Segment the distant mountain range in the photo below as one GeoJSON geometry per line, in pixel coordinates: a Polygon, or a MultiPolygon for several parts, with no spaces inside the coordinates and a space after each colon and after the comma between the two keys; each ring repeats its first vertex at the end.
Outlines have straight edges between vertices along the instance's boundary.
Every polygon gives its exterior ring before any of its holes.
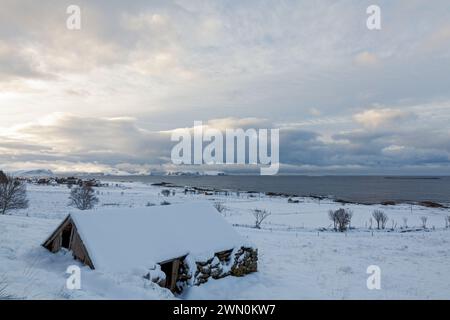
{"type": "Polygon", "coordinates": [[[169,171],[165,173],[165,175],[174,176],[222,176],[227,175],[223,172],[219,171],[169,171]]]}
{"type": "Polygon", "coordinates": [[[50,170],[48,169],[35,169],[33,170],[20,170],[11,172],[14,176],[29,177],[51,177],[56,175],[50,170]]]}
{"type": "Polygon", "coordinates": [[[71,172],[55,173],[51,170],[47,169],[33,169],[31,170],[19,170],[10,172],[11,175],[22,177],[44,177],[67,176],[109,176],[118,176],[141,175],[157,175],[164,176],[162,175],[179,176],[222,176],[227,174],[220,171],[164,171],[158,172],[138,173],[128,172],[120,170],[116,170],[108,172],[71,172]]]}

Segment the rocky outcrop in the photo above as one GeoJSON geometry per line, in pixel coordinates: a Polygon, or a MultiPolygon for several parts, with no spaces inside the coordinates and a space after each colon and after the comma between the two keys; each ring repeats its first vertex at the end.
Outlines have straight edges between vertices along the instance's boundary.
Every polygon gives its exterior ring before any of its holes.
{"type": "Polygon", "coordinates": [[[242,276],[257,271],[257,262],[258,258],[256,249],[242,247],[235,255],[235,260],[232,266],[231,271],[231,275],[236,276],[242,276]]]}
{"type": "Polygon", "coordinates": [[[239,277],[257,271],[257,262],[258,258],[257,249],[249,247],[241,247],[236,249],[216,253],[212,258],[202,261],[196,261],[190,262],[188,257],[180,263],[179,275],[177,282],[177,291],[181,292],[185,286],[200,285],[207,282],[210,278],[215,279],[223,278],[227,276],[235,276],[239,277]]]}

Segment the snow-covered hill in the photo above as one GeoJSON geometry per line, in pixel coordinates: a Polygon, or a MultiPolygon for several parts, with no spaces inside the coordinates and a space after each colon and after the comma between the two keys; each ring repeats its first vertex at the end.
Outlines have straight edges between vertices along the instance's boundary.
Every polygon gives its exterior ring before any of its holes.
{"type": "MultiPolygon", "coordinates": [[[[196,202],[221,203],[226,207],[222,214],[229,223],[233,224],[236,231],[256,245],[259,251],[259,272],[240,278],[229,277],[221,280],[212,280],[202,286],[189,289],[177,298],[188,299],[427,299],[431,298],[450,299],[450,249],[450,229],[445,229],[445,219],[449,210],[406,205],[390,206],[344,205],[353,211],[352,230],[346,233],[331,232],[328,210],[338,208],[343,205],[330,201],[298,197],[299,203],[288,203],[286,198],[243,193],[228,195],[203,195],[185,194],[180,190],[176,190],[176,196],[162,197],[161,188],[139,183],[113,183],[106,187],[96,188],[100,201],[98,208],[142,207],[167,201],[171,203],[196,202]],[[367,269],[371,264],[381,267],[381,290],[369,290],[366,285],[367,269]],[[368,225],[373,209],[384,210],[389,218],[386,230],[370,229],[368,225]],[[254,208],[265,209],[272,213],[262,225],[260,230],[253,228],[254,220],[252,212],[254,208]],[[427,217],[427,229],[421,229],[421,217],[427,217]]],[[[29,209],[12,212],[8,215],[0,216],[0,278],[7,286],[7,292],[13,296],[31,299],[109,299],[124,298],[147,299],[166,299],[175,298],[170,292],[144,280],[137,269],[124,274],[106,274],[82,266],[82,290],[68,290],[65,285],[68,276],[65,272],[68,265],[77,264],[68,253],[51,254],[40,245],[71,209],[67,207],[69,190],[66,186],[28,185],[30,204],[29,209]]],[[[96,214],[95,209],[85,214],[96,214]]]]}
{"type": "Polygon", "coordinates": [[[50,177],[54,176],[54,174],[51,170],[47,169],[36,169],[32,170],[20,170],[11,172],[14,176],[27,177],[50,177]]]}

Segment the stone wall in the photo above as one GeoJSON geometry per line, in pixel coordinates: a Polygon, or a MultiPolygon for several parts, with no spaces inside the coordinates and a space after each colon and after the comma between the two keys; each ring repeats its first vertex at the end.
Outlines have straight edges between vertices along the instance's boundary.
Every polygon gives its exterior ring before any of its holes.
{"type": "Polygon", "coordinates": [[[177,291],[181,292],[184,287],[192,285],[200,285],[207,282],[210,278],[217,279],[223,278],[227,276],[237,276],[239,277],[257,271],[257,249],[249,247],[243,247],[235,249],[216,253],[214,257],[204,261],[196,261],[193,263],[189,263],[188,258],[180,263],[179,275],[177,283],[177,291]]]}

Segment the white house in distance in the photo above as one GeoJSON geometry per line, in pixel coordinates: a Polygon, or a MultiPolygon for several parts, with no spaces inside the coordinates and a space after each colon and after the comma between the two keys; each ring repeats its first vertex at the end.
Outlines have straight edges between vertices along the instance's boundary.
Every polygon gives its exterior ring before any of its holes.
{"type": "Polygon", "coordinates": [[[94,269],[110,272],[126,272],[140,267],[150,271],[143,276],[175,292],[180,292],[186,285],[199,285],[211,278],[218,279],[229,275],[240,276],[257,271],[257,251],[233,229],[213,206],[207,203],[181,204],[140,208],[127,208],[101,209],[90,211],[70,213],[42,245],[54,254],[63,248],[72,251],[74,258],[94,269]],[[154,277],[155,273],[163,276],[154,277]]]}

